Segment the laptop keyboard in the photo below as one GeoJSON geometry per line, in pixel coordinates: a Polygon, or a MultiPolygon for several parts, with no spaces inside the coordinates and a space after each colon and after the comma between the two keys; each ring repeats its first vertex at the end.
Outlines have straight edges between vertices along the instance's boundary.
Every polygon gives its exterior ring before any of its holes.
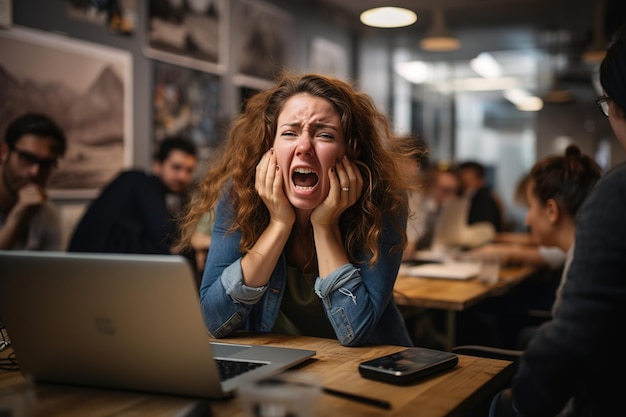
{"type": "Polygon", "coordinates": [[[220,359],[216,359],[216,363],[217,362],[221,380],[224,381],[255,369],[268,364],[266,363],[258,362],[236,361],[220,359]]]}

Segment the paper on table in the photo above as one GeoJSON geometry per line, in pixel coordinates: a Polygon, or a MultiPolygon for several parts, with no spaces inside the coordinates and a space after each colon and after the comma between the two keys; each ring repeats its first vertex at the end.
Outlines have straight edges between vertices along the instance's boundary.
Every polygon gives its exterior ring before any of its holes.
{"type": "Polygon", "coordinates": [[[445,262],[447,263],[436,264],[438,263],[420,265],[406,268],[402,272],[409,276],[432,278],[459,279],[462,280],[469,279],[477,276],[480,272],[481,268],[481,264],[477,262],[445,262]]]}

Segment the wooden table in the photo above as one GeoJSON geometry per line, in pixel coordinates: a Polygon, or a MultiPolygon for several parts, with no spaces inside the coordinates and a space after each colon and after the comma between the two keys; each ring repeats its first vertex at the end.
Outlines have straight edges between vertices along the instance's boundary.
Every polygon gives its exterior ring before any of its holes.
{"type": "MultiPolygon", "coordinates": [[[[417,416],[424,417],[463,416],[476,407],[490,400],[495,393],[507,384],[513,373],[512,362],[459,355],[459,364],[452,370],[408,386],[398,386],[361,378],[356,367],[359,362],[403,349],[397,346],[355,347],[343,347],[336,340],[282,335],[254,335],[224,339],[237,343],[249,343],[314,349],[317,353],[310,361],[298,367],[299,371],[306,372],[316,377],[323,386],[362,395],[391,401],[392,409],[386,410],[321,393],[312,415],[317,416],[417,416]]],[[[191,407],[195,400],[187,398],[45,384],[35,386],[36,398],[32,417],[95,417],[114,416],[137,417],[183,417],[187,408],[191,407]]],[[[213,416],[246,417],[239,398],[211,402],[213,416]]],[[[0,371],[0,391],[24,381],[19,372],[0,371]]]]}
{"type": "Polygon", "coordinates": [[[500,277],[498,282],[494,284],[486,284],[475,278],[464,280],[437,278],[427,278],[399,275],[394,286],[394,295],[396,303],[401,306],[442,309],[446,311],[446,333],[448,348],[453,347],[456,328],[455,318],[458,311],[462,311],[486,298],[503,294],[537,271],[537,267],[531,266],[505,266],[500,269],[500,277]]]}

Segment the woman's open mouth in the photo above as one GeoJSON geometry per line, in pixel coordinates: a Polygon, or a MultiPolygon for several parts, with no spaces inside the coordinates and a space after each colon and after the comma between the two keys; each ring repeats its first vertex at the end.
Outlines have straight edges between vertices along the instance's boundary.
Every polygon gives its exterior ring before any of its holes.
{"type": "Polygon", "coordinates": [[[318,176],[313,170],[306,168],[296,168],[292,175],[292,181],[296,189],[302,191],[307,191],[312,189],[318,182],[318,176]]]}

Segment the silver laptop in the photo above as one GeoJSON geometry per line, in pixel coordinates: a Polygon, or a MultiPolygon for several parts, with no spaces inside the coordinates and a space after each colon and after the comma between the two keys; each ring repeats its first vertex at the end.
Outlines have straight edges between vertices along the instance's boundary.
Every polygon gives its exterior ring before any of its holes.
{"type": "Polygon", "coordinates": [[[279,372],[302,362],[316,354],[312,350],[219,343],[210,338],[202,318],[193,272],[185,259],[179,256],[155,255],[89,254],[52,252],[0,251],[0,321],[4,322],[22,373],[33,377],[36,381],[132,390],[209,398],[223,398],[233,394],[243,378],[259,377],[279,372]],[[251,362],[254,369],[245,374],[222,380],[219,362],[229,362],[251,362]]]}
{"type": "Polygon", "coordinates": [[[490,222],[480,222],[469,225],[467,223],[470,202],[467,197],[459,197],[445,203],[445,205],[436,225],[433,240],[433,245],[431,249],[436,250],[442,247],[449,247],[471,248],[479,246],[493,240],[496,234],[496,230],[490,222]]]}

